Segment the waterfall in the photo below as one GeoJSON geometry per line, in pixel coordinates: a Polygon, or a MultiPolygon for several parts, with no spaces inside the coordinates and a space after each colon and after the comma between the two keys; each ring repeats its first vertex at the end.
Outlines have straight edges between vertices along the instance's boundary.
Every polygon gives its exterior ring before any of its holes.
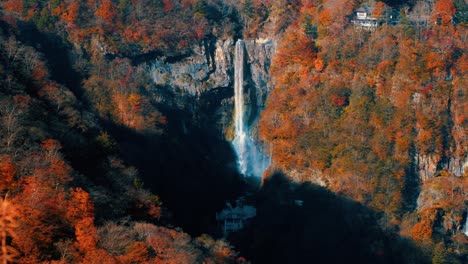
{"type": "Polygon", "coordinates": [[[238,156],[240,172],[245,175],[247,172],[246,155],[247,157],[246,148],[246,136],[244,122],[244,99],[243,92],[244,84],[243,86],[244,78],[244,52],[245,46],[243,41],[239,40],[236,44],[235,51],[235,62],[234,69],[235,75],[234,82],[235,104],[234,112],[235,128],[235,132],[234,145],[238,156]]]}
{"type": "Polygon", "coordinates": [[[466,216],[464,229],[463,234],[464,232],[465,236],[468,236],[468,212],[467,210],[467,214],[466,216]]]}
{"type": "Polygon", "coordinates": [[[249,125],[244,121],[247,107],[245,103],[244,96],[244,72],[245,44],[243,40],[237,40],[235,48],[234,69],[235,73],[234,80],[234,94],[235,98],[234,115],[234,119],[235,133],[233,143],[238,159],[238,164],[240,172],[245,176],[252,176],[261,177],[263,173],[270,164],[269,159],[265,155],[262,147],[258,146],[249,129],[249,125]]]}

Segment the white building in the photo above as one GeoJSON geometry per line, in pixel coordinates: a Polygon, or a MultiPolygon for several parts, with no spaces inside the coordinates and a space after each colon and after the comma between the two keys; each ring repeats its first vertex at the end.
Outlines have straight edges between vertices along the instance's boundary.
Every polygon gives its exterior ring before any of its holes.
{"type": "Polygon", "coordinates": [[[352,24],[353,23],[355,27],[371,30],[375,29],[378,25],[378,20],[377,18],[372,16],[372,15],[374,8],[364,6],[355,11],[355,15],[352,20],[352,24]]]}

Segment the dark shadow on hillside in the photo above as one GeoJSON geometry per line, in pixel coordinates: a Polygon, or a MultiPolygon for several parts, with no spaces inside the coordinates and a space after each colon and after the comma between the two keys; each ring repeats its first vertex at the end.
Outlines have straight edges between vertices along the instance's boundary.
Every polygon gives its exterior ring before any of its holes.
{"type": "Polygon", "coordinates": [[[248,227],[241,232],[231,235],[230,239],[243,256],[255,263],[370,263],[374,264],[385,263],[430,263],[421,250],[416,247],[411,241],[403,238],[394,233],[385,232],[379,226],[375,217],[375,212],[361,204],[339,196],[319,186],[308,183],[300,184],[290,182],[283,174],[277,173],[270,178],[266,180],[262,189],[253,198],[257,211],[257,215],[248,227]]]}
{"type": "Polygon", "coordinates": [[[109,130],[119,143],[122,155],[127,163],[137,167],[142,176],[146,187],[159,196],[165,205],[173,214],[171,222],[181,227],[186,231],[194,235],[205,233],[214,234],[216,230],[215,213],[225,205],[226,200],[232,200],[239,196],[243,191],[245,183],[237,172],[235,155],[229,143],[219,138],[214,130],[192,126],[190,122],[191,118],[190,112],[167,108],[162,111],[169,121],[164,135],[138,133],[122,127],[112,126],[109,130]]]}
{"type": "Polygon", "coordinates": [[[61,84],[71,89],[75,95],[81,99],[83,92],[80,86],[83,76],[74,69],[71,54],[72,49],[71,44],[55,34],[43,32],[37,29],[37,28],[33,23],[27,22],[18,22],[19,26],[18,29],[20,33],[17,37],[19,41],[31,46],[44,55],[51,73],[51,78],[61,84]]]}

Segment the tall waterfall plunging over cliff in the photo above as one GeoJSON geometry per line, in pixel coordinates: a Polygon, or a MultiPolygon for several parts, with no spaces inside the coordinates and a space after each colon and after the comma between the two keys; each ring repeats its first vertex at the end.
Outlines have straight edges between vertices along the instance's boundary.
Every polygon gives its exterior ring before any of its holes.
{"type": "Polygon", "coordinates": [[[235,73],[234,83],[235,103],[234,111],[235,129],[235,137],[233,143],[238,156],[240,172],[245,175],[247,172],[247,155],[248,155],[246,147],[247,143],[247,138],[245,130],[244,119],[244,84],[244,52],[245,46],[243,41],[239,40],[236,44],[235,49],[234,73],[235,73]]]}
{"type": "Polygon", "coordinates": [[[468,236],[468,210],[467,213],[467,217],[466,215],[465,225],[463,233],[466,235],[464,236],[468,236]]]}
{"type": "Polygon", "coordinates": [[[258,145],[249,128],[249,124],[245,123],[245,114],[249,106],[245,104],[244,95],[244,68],[245,64],[244,57],[245,45],[243,40],[238,40],[235,47],[234,70],[235,75],[234,80],[235,105],[234,108],[234,120],[235,132],[233,144],[238,157],[238,163],[240,172],[246,176],[252,176],[261,177],[263,173],[269,165],[269,158],[264,155],[262,147],[258,145]]]}

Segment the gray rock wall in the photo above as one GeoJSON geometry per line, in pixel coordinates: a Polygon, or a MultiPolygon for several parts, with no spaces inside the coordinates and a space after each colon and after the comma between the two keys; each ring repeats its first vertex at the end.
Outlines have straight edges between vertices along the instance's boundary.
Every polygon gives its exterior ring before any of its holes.
{"type": "MultiPolygon", "coordinates": [[[[162,57],[153,61],[150,69],[153,80],[156,84],[174,91],[180,91],[196,98],[204,98],[203,104],[209,101],[213,104],[218,105],[218,109],[215,114],[219,120],[215,120],[221,130],[225,130],[231,121],[227,116],[232,116],[234,90],[234,53],[235,41],[230,39],[216,41],[215,45],[203,45],[195,46],[191,55],[174,62],[167,62],[166,58],[162,57]],[[224,90],[223,96],[215,95],[220,89],[224,90]],[[213,98],[206,100],[211,94],[213,94],[213,98]]],[[[245,83],[246,103],[249,110],[246,114],[249,124],[255,126],[268,94],[272,89],[270,82],[269,70],[272,56],[276,48],[276,42],[271,39],[251,39],[245,40],[246,48],[245,83]]]]}

